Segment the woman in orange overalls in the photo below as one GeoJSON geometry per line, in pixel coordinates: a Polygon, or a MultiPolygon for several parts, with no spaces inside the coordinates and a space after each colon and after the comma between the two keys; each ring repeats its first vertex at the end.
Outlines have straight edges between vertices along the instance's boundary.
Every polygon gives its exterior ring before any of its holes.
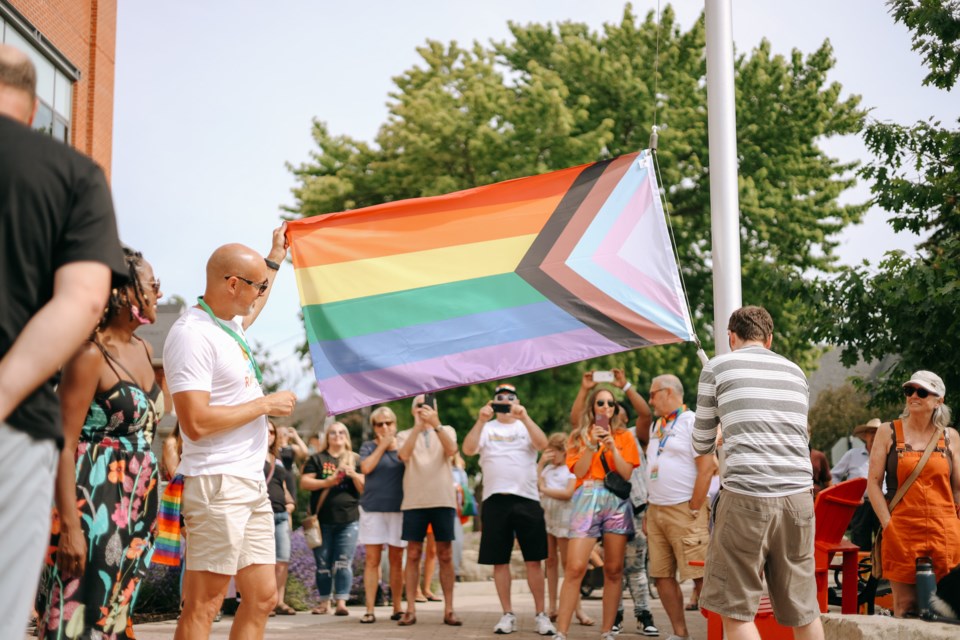
{"type": "Polygon", "coordinates": [[[890,581],[894,603],[894,615],[900,617],[917,612],[915,560],[921,556],[931,556],[938,581],[960,562],[960,437],[956,429],[949,427],[951,410],[944,404],[945,386],[940,376],[928,371],[918,371],[903,385],[906,407],[900,419],[880,426],[870,457],[868,495],[883,529],[882,548],[882,574],[890,581]],[[932,437],[938,439],[937,446],[920,473],[891,513],[887,504],[915,468],[932,437]],[[886,474],[888,495],[882,494],[882,483],[886,474]]]}

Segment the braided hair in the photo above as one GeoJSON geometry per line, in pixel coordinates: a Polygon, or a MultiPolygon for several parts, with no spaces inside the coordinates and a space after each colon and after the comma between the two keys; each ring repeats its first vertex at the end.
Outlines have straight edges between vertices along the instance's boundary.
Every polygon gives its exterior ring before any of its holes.
{"type": "Polygon", "coordinates": [[[141,309],[145,306],[143,289],[139,275],[139,270],[143,262],[142,253],[124,245],[122,248],[124,256],[124,260],[127,267],[129,282],[126,286],[112,288],[103,316],[96,330],[102,330],[120,313],[123,308],[127,308],[131,320],[135,319],[132,308],[135,305],[141,309]]]}

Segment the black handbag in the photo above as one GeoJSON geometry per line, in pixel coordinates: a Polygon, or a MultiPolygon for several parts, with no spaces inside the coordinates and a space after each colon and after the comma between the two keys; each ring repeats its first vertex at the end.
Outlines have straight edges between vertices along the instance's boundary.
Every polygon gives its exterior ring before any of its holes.
{"type": "Polygon", "coordinates": [[[622,500],[628,499],[630,495],[632,487],[630,481],[623,478],[618,472],[610,469],[606,461],[605,455],[601,452],[600,456],[602,465],[605,471],[604,486],[615,495],[622,500]]]}

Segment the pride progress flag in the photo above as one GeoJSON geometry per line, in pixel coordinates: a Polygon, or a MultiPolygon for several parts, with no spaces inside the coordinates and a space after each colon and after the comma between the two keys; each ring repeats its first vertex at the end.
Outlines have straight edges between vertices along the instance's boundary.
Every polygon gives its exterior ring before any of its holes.
{"type": "Polygon", "coordinates": [[[599,162],[434,197],[406,200],[289,222],[288,233],[311,355],[320,391],[331,414],[420,393],[512,376],[641,347],[692,340],[693,333],[660,201],[651,157],[646,151],[599,162]]]}

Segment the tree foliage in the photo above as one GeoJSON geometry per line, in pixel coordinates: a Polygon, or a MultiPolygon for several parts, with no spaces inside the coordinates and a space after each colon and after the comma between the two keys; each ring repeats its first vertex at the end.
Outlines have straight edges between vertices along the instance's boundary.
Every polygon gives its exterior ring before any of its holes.
{"type": "Polygon", "coordinates": [[[867,407],[872,398],[850,383],[846,383],[838,387],[831,387],[820,392],[816,401],[810,409],[808,419],[811,435],[810,441],[812,447],[828,453],[837,440],[851,435],[854,428],[876,417],[886,422],[899,414],[898,408],[902,403],[892,406],[886,405],[881,409],[867,407]]]}
{"type": "MultiPolygon", "coordinates": [[[[509,40],[467,47],[430,41],[418,49],[422,61],[396,78],[386,118],[372,144],[331,133],[325,124],[315,120],[312,132],[316,147],[308,162],[290,168],[298,180],[291,216],[311,216],[407,198],[432,195],[586,163],[646,148],[653,124],[660,126],[659,161],[696,328],[708,351],[712,349],[713,311],[703,19],[684,31],[668,6],[658,24],[652,11],[642,21],[627,4],[621,20],[596,31],[581,23],[511,25],[509,40]]],[[[827,79],[835,61],[829,41],[807,56],[795,49],[789,56],[775,55],[766,40],[735,62],[743,269],[743,300],[768,307],[776,321],[776,349],[809,369],[817,357],[805,318],[813,292],[803,282],[803,273],[834,270],[835,235],[848,224],[859,221],[866,207],[860,204],[841,205],[837,197],[854,182],[855,163],[842,163],[823,152],[818,143],[825,138],[859,132],[864,116],[856,96],[843,97],[840,85],[827,79]]],[[[692,405],[700,367],[691,344],[643,350],[526,376],[519,384],[532,415],[549,430],[566,427],[567,413],[583,369],[622,366],[641,390],[659,373],[674,372],[685,382],[692,405]]],[[[493,386],[479,385],[445,394],[440,406],[452,424],[468,427],[493,386]]]]}
{"type": "MultiPolygon", "coordinates": [[[[819,283],[818,312],[813,315],[816,335],[842,347],[842,361],[849,365],[858,359],[877,360],[894,353],[901,357],[877,379],[861,382],[880,401],[899,399],[899,385],[916,369],[931,369],[943,377],[948,390],[960,387],[960,366],[954,354],[954,339],[960,329],[960,177],[960,128],[949,129],[933,119],[910,126],[872,121],[865,130],[865,142],[876,158],[862,169],[862,175],[870,181],[875,202],[890,213],[893,229],[927,235],[915,254],[889,252],[874,271],[868,264],[843,271],[836,280],[819,283]]],[[[916,2],[890,2],[892,15],[914,30],[914,48],[921,50],[931,71],[923,82],[946,88],[952,88],[960,71],[960,29],[958,5],[954,4],[951,18],[946,2],[916,2]]]]}

